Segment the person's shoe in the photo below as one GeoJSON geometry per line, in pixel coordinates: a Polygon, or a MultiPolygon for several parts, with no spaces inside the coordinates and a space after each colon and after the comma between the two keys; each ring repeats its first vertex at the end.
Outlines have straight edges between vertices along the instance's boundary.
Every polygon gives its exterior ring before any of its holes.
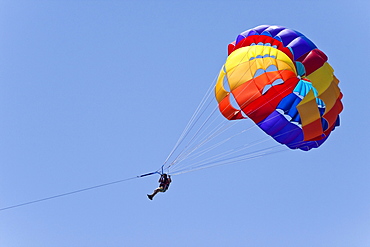
{"type": "Polygon", "coordinates": [[[150,200],[154,199],[153,198],[153,196],[148,194],[147,195],[150,200]]]}

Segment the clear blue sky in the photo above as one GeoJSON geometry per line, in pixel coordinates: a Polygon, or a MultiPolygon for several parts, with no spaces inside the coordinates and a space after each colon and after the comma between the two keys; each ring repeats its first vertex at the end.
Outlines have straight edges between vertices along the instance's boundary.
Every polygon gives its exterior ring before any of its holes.
{"type": "Polygon", "coordinates": [[[281,25],[302,32],[328,55],[344,95],[344,108],[341,125],[321,148],[308,152],[290,151],[230,165],[174,176],[170,190],[151,201],[145,196],[157,186],[157,176],[143,178],[0,212],[0,247],[79,247],[122,246],[139,247],[167,245],[177,247],[197,246],[336,247],[370,247],[370,187],[369,125],[368,85],[370,9],[370,1],[108,1],[0,1],[0,208],[134,176],[158,169],[168,155],[199,102],[217,74],[227,55],[227,45],[242,31],[263,24],[281,25]]]}

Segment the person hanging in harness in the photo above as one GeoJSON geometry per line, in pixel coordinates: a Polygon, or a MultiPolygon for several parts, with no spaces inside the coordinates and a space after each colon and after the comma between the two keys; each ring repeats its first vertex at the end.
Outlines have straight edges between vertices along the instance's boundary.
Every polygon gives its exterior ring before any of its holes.
{"type": "Polygon", "coordinates": [[[154,191],[151,195],[149,194],[147,195],[150,200],[152,200],[155,195],[159,192],[163,192],[167,191],[172,180],[171,179],[170,175],[168,175],[164,173],[165,174],[162,174],[158,182],[160,183],[159,187],[156,189],[154,191]]]}

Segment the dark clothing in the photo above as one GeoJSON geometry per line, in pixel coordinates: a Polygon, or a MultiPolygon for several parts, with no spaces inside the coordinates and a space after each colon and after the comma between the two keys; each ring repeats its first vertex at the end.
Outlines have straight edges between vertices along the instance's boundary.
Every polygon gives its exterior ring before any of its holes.
{"type": "Polygon", "coordinates": [[[161,192],[165,192],[168,189],[171,182],[171,178],[169,177],[164,176],[162,175],[159,180],[158,182],[160,183],[159,188],[161,192]]]}
{"type": "Polygon", "coordinates": [[[153,194],[149,195],[149,194],[147,195],[150,200],[152,200],[155,195],[159,192],[164,192],[168,189],[171,182],[171,179],[169,175],[167,177],[167,174],[162,174],[158,182],[159,182],[159,186],[158,188],[154,190],[153,194]]]}

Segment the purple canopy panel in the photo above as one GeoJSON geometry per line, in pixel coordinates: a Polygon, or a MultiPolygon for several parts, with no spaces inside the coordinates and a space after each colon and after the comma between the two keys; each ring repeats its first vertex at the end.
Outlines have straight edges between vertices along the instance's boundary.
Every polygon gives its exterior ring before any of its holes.
{"type": "Polygon", "coordinates": [[[288,46],[288,44],[296,38],[298,37],[298,34],[292,30],[286,29],[282,30],[284,31],[279,32],[276,36],[280,38],[282,41],[284,46],[288,46]]]}
{"type": "Polygon", "coordinates": [[[297,37],[286,46],[291,47],[292,51],[293,49],[294,60],[296,60],[303,55],[307,53],[316,48],[316,47],[312,42],[308,42],[309,40],[303,37],[297,37]]]}
{"type": "Polygon", "coordinates": [[[259,127],[269,135],[273,136],[274,135],[279,132],[282,128],[284,128],[287,123],[286,120],[286,118],[276,111],[273,111],[270,115],[259,123],[258,124],[259,127]]]}
{"type": "Polygon", "coordinates": [[[270,27],[263,31],[268,32],[270,33],[272,37],[276,36],[278,33],[285,29],[284,27],[278,26],[270,26],[270,27]]]}
{"type": "Polygon", "coordinates": [[[280,143],[288,145],[289,144],[295,140],[302,132],[302,129],[300,128],[296,125],[291,123],[286,120],[287,123],[285,127],[279,131],[276,135],[273,136],[274,139],[280,143]]]}

